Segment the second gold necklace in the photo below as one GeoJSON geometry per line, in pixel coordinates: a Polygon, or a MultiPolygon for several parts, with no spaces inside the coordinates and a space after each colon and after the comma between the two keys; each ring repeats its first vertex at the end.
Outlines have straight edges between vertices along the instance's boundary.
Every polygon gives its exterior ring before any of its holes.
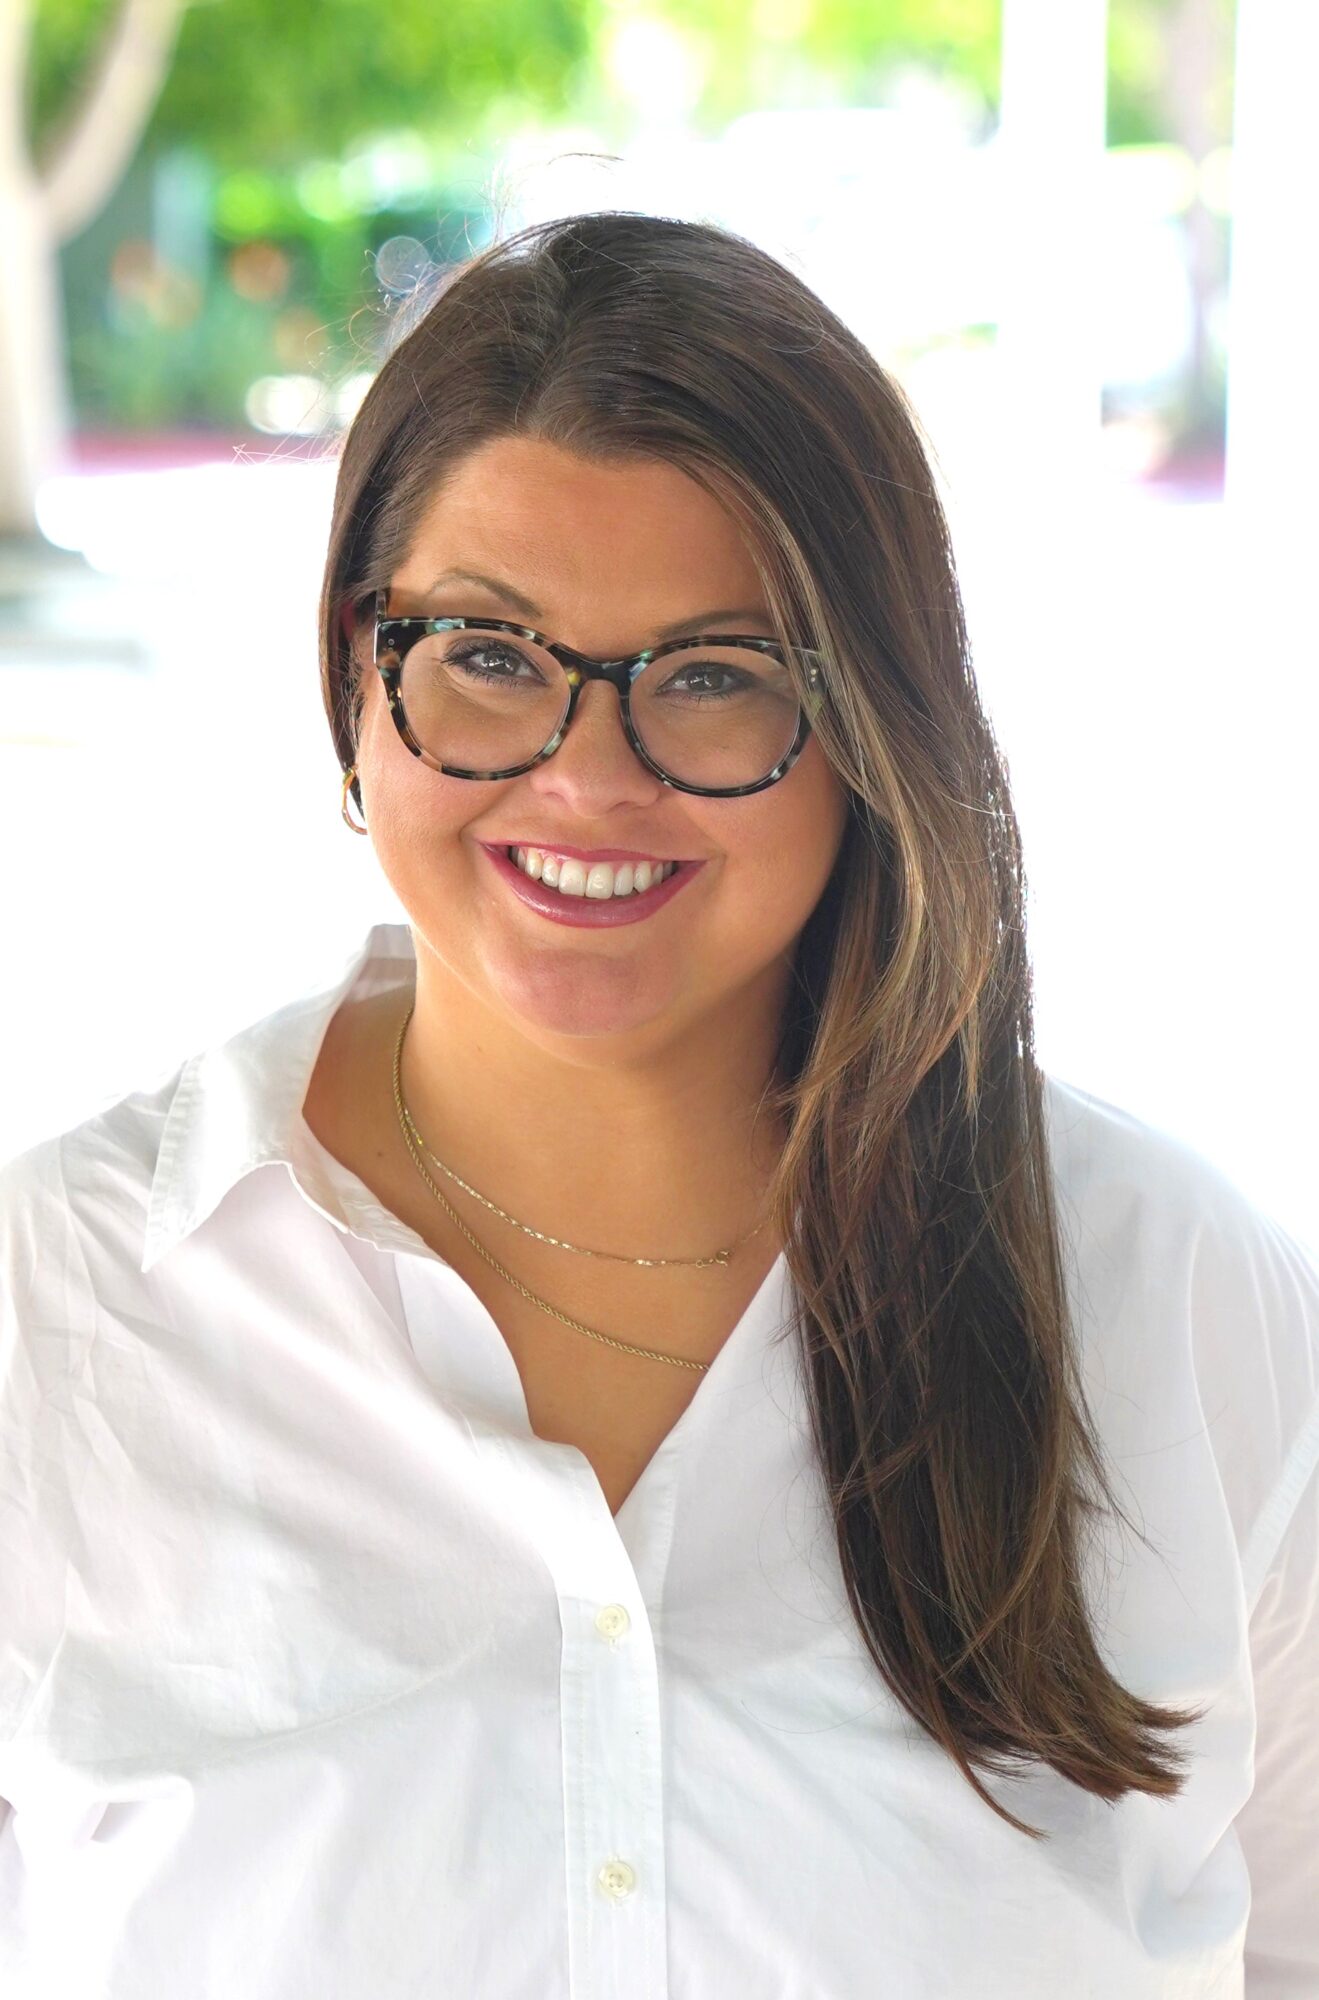
{"type": "MultiPolygon", "coordinates": [[[[406,1031],[414,1010],[410,1008],[399,1030],[394,1049],[393,1078],[395,1104],[404,1139],[415,1165],[441,1206],[475,1250],[491,1268],[533,1305],[578,1333],[619,1350],[697,1372],[706,1373],[709,1364],[628,1343],[580,1323],[535,1294],[501,1264],[471,1232],[428,1174],[417,1148],[422,1142],[404,1103],[401,1085],[401,1052],[406,1031]]],[[[764,1220],[728,1249],[703,1259],[646,1260],[614,1257],[614,1261],[652,1265],[665,1263],[726,1264],[732,1250],[764,1227],[764,1220]]],[[[486,1201],[495,1213],[532,1235],[540,1235],[486,1201]]],[[[579,1248],[549,1237],[539,1239],[570,1250],[579,1248]]],[[[482,1201],[486,1200],[452,1174],[456,1182],[482,1201]]],[[[578,1254],[610,1256],[614,1253],[582,1251],[578,1254]]],[[[451,1171],[435,1160],[447,1174],[451,1171]]]]}

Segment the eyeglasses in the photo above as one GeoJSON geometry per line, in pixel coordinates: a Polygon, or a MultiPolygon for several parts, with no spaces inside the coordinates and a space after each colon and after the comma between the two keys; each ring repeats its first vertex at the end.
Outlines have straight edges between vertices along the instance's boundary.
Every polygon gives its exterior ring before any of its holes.
{"type": "Polygon", "coordinates": [[[550,758],[564,741],[586,683],[601,679],[616,688],[626,740],[643,764],[667,786],[700,796],[725,797],[753,794],[781,780],[801,755],[824,697],[821,655],[765,638],[724,634],[678,639],[618,660],[595,660],[526,627],[499,619],[389,617],[387,590],[375,595],[374,655],[397,731],[412,754],[443,775],[487,781],[519,775],[550,758]]]}

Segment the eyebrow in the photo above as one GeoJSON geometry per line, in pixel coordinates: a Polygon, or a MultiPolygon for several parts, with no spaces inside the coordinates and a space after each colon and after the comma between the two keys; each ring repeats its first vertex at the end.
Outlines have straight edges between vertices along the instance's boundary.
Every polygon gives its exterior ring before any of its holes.
{"type": "MultiPolygon", "coordinates": [[[[528,619],[540,619],[543,615],[541,608],[507,582],[464,568],[448,569],[433,581],[426,594],[431,595],[455,583],[466,583],[482,589],[497,597],[528,619]]],[[[772,624],[770,615],[763,605],[708,610],[696,616],[659,629],[656,636],[660,642],[703,633],[711,625],[737,621],[751,621],[758,624],[772,624]]]]}

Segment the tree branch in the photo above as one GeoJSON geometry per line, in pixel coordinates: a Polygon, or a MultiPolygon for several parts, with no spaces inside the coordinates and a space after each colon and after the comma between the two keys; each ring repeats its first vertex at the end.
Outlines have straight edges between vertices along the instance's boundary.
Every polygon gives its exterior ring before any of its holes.
{"type": "Polygon", "coordinates": [[[137,147],[167,75],[186,0],[122,0],[86,82],[42,175],[43,200],[51,232],[57,241],[66,241],[86,226],[109,198],[137,147]]]}

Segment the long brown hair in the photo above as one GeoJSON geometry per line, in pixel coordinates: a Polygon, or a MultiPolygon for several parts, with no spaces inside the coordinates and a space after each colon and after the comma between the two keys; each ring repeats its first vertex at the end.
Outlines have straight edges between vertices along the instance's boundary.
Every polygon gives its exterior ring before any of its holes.
{"type": "Polygon", "coordinates": [[[815,734],[850,798],[849,823],[830,882],[797,943],[795,987],[768,1096],[789,1134],[772,1193],[805,1345],[814,1442],[833,1509],[843,1574],[855,1622],[885,1684],[997,1814],[1036,1839],[976,1777],[1037,1760],[1101,1799],[1180,1790],[1182,1754],[1158,1739],[1201,1713],[1159,1707],[1124,1690],[1101,1659],[1083,1597],[1080,1541],[1090,1516],[1117,1507],[1085,1400],[1069,1317],[1033,1033],[1020,840],[1003,761],[978,696],[945,518],[916,425],[900,388],[803,282],[748,242],[714,227],[628,214],[596,214],[534,226],[477,255],[418,304],[367,394],[343,446],[321,605],[322,690],[342,770],[354,763],[361,693],[341,612],[389,580],[445,470],[486,439],[519,432],[590,454],[668,459],[719,495],[745,522],[781,636],[825,653],[828,693],[815,734]]]}

